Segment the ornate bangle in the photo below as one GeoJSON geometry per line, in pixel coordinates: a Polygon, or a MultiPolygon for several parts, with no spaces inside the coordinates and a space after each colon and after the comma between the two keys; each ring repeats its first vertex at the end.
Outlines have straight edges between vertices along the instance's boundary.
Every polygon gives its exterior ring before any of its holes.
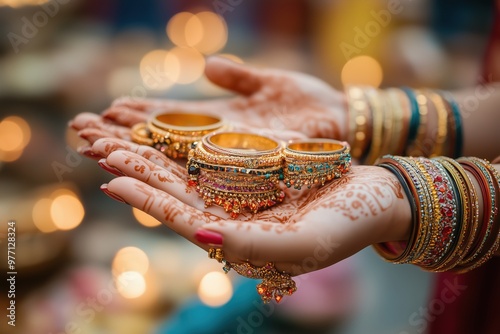
{"type": "Polygon", "coordinates": [[[457,160],[465,169],[470,171],[476,178],[480,185],[483,196],[484,215],[480,234],[474,245],[473,252],[461,262],[457,269],[458,272],[466,272],[474,269],[481,265],[494,255],[498,248],[498,235],[500,227],[497,217],[498,213],[497,200],[499,193],[498,174],[495,175],[490,164],[487,161],[476,158],[461,158],[457,160]]]}
{"type": "Polygon", "coordinates": [[[305,140],[300,140],[290,141],[283,152],[284,158],[284,182],[287,187],[293,187],[300,190],[304,186],[310,187],[319,184],[323,185],[332,179],[339,178],[350,170],[351,164],[351,157],[349,151],[349,147],[347,143],[334,140],[324,139],[309,139],[305,140]]]}
{"type": "Polygon", "coordinates": [[[450,253],[443,261],[431,269],[434,271],[445,271],[453,269],[463,258],[470,249],[470,239],[472,227],[477,226],[478,221],[476,216],[474,221],[474,216],[473,209],[475,209],[473,202],[475,198],[475,190],[472,186],[467,175],[461,166],[452,159],[444,157],[438,157],[433,159],[441,164],[450,176],[456,194],[455,199],[457,203],[457,213],[456,240],[450,253]]]}
{"type": "Polygon", "coordinates": [[[234,219],[245,210],[255,213],[259,210],[271,207],[284,200],[284,193],[278,186],[279,180],[283,179],[282,160],[282,144],[276,140],[250,133],[221,132],[207,135],[199,142],[195,144],[188,156],[187,170],[190,178],[188,185],[196,187],[196,191],[203,199],[207,207],[213,204],[220,206],[234,219]]]}
{"type": "Polygon", "coordinates": [[[269,303],[273,298],[278,304],[282,300],[284,296],[291,296],[297,289],[296,283],[288,273],[278,271],[272,262],[268,262],[262,267],[256,267],[248,262],[240,263],[230,263],[224,259],[224,253],[222,249],[218,249],[210,248],[208,251],[208,257],[216,260],[224,265],[222,269],[227,274],[232,269],[240,275],[252,279],[262,279],[262,282],[257,285],[256,289],[261,298],[264,303],[269,303]]]}
{"type": "Polygon", "coordinates": [[[150,118],[147,123],[139,123],[133,127],[131,136],[133,141],[140,144],[152,146],[171,158],[186,158],[191,147],[192,143],[199,141],[204,136],[213,132],[223,130],[227,128],[227,124],[219,117],[201,114],[179,113],[164,113],[157,114],[150,118]]]}
{"type": "Polygon", "coordinates": [[[349,119],[349,132],[348,141],[352,147],[352,155],[356,158],[361,158],[366,153],[368,145],[371,140],[371,135],[372,131],[370,107],[367,101],[362,87],[350,86],[346,88],[346,94],[348,99],[349,119]]]}

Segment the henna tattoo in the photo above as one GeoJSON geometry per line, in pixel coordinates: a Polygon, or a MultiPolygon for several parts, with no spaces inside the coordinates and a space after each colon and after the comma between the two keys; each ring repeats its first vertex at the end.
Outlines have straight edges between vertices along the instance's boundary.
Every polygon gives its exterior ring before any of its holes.
{"type": "Polygon", "coordinates": [[[321,208],[334,210],[354,221],[362,217],[375,216],[387,210],[393,206],[395,198],[404,198],[401,184],[395,179],[383,174],[373,172],[372,167],[358,167],[352,172],[336,182],[320,189],[310,198],[305,202],[302,209],[306,212],[317,210],[321,208]]]}

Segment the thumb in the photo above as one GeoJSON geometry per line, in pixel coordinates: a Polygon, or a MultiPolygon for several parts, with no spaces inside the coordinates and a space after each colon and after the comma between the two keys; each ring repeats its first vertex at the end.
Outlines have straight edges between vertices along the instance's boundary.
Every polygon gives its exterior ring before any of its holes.
{"type": "Polygon", "coordinates": [[[258,69],[243,65],[221,57],[211,57],[207,59],[205,70],[205,74],[210,81],[221,87],[243,95],[251,95],[260,89],[264,75],[263,71],[258,69]]]}
{"type": "Polygon", "coordinates": [[[222,241],[221,245],[224,250],[225,256],[228,261],[238,262],[249,261],[255,264],[263,264],[268,261],[275,262],[294,262],[310,255],[314,246],[314,235],[310,229],[304,228],[299,232],[293,229],[285,229],[282,224],[260,221],[216,224],[211,223],[202,225],[198,230],[196,234],[201,234],[205,231],[219,235],[222,241]]]}

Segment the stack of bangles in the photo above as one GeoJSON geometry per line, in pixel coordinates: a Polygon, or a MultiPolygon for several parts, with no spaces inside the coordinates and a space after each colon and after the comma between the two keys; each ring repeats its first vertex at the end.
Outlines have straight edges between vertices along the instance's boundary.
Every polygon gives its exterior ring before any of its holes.
{"type": "Polygon", "coordinates": [[[487,261],[500,249],[500,219],[498,213],[500,194],[500,175],[488,161],[477,158],[465,157],[454,160],[446,157],[424,158],[412,158],[387,155],[377,160],[376,164],[389,170],[397,176],[409,200],[412,211],[412,229],[409,241],[402,243],[383,243],[374,246],[377,252],[388,261],[395,263],[409,263],[419,266],[425,270],[437,272],[443,271],[466,272],[479,267],[487,261]],[[480,217],[479,199],[482,199],[483,216],[480,217]],[[479,194],[474,184],[479,184],[479,194]]]}
{"type": "Polygon", "coordinates": [[[347,86],[346,92],[349,115],[349,128],[348,141],[351,145],[353,158],[359,159],[361,163],[372,164],[380,155],[389,154],[412,156],[427,156],[431,157],[444,155],[456,158],[460,156],[463,144],[462,122],[459,107],[450,92],[428,90],[417,90],[406,88],[399,88],[379,89],[371,87],[357,86],[347,86]]]}
{"type": "Polygon", "coordinates": [[[174,158],[186,158],[193,143],[199,141],[204,136],[213,132],[227,129],[227,123],[219,117],[202,114],[182,113],[162,113],[154,116],[149,119],[147,123],[138,123],[132,127],[131,136],[132,140],[138,144],[151,146],[164,153],[167,157],[174,158]]]}
{"type": "Polygon", "coordinates": [[[296,141],[292,141],[284,147],[279,141],[266,137],[250,133],[228,132],[221,132],[204,136],[200,142],[195,144],[189,154],[187,166],[189,177],[188,185],[196,187],[197,192],[204,200],[207,207],[213,204],[223,207],[225,211],[230,213],[232,218],[237,218],[240,213],[245,210],[255,213],[261,209],[269,208],[283,201],[286,193],[278,186],[281,180],[288,187],[293,187],[300,190],[304,186],[323,185],[328,181],[339,178],[350,170],[351,160],[347,143],[326,139],[311,139],[296,141]]]}

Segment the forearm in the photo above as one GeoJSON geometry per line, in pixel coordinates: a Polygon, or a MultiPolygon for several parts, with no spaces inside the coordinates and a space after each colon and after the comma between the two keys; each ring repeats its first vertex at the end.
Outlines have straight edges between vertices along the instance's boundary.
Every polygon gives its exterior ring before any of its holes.
{"type": "Polygon", "coordinates": [[[459,106],[462,118],[464,139],[463,156],[474,156],[487,159],[492,159],[500,154],[500,84],[491,84],[489,85],[481,85],[453,93],[454,96],[459,106]]]}

